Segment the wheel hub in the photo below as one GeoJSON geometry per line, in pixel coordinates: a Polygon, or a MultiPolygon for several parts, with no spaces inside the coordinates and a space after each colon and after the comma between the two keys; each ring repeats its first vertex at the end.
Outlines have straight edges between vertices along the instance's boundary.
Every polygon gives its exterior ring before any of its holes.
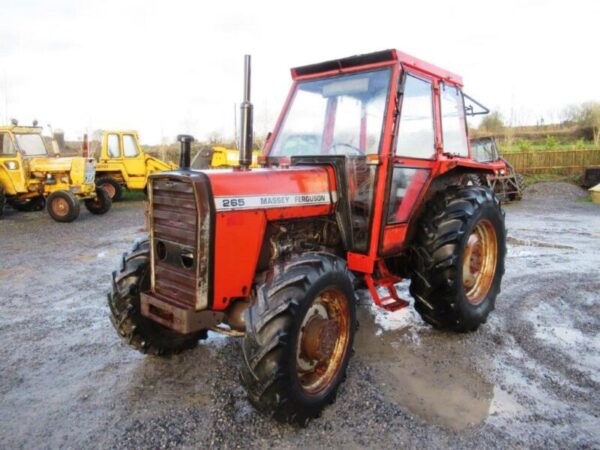
{"type": "Polygon", "coordinates": [[[116,190],[114,186],[112,184],[108,183],[105,183],[100,186],[103,188],[107,191],[111,199],[115,196],[116,192],[116,190]]]}
{"type": "Polygon", "coordinates": [[[321,293],[313,302],[306,313],[300,327],[296,350],[296,368],[298,378],[303,389],[307,394],[315,395],[324,390],[334,381],[341,367],[348,348],[351,332],[348,300],[344,294],[337,290],[333,289],[321,293]]]}
{"type": "Polygon", "coordinates": [[[69,209],[69,206],[66,200],[62,198],[56,198],[52,203],[52,209],[55,214],[61,216],[63,216],[67,214],[69,209]]]}
{"type": "Polygon", "coordinates": [[[309,321],[306,326],[302,337],[301,346],[301,355],[311,361],[323,362],[328,360],[332,354],[339,335],[339,327],[336,321],[322,318],[317,313],[309,319],[309,321]]]}
{"type": "Polygon", "coordinates": [[[492,285],[496,270],[497,254],[498,246],[496,232],[494,226],[487,220],[481,220],[473,229],[467,241],[464,254],[463,265],[463,285],[467,299],[472,304],[476,305],[482,302],[492,285]]]}

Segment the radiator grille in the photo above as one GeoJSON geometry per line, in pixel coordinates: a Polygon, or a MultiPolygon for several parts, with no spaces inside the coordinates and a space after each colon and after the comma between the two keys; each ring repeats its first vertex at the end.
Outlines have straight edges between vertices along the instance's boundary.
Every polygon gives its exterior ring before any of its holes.
{"type": "Polygon", "coordinates": [[[197,256],[197,226],[198,216],[194,192],[192,184],[178,179],[166,178],[159,178],[152,181],[152,215],[154,258],[154,292],[167,301],[189,307],[194,307],[196,303],[196,296],[198,283],[196,266],[197,256]],[[192,265],[187,259],[187,268],[182,255],[191,255],[192,265]],[[160,253],[157,246],[161,246],[160,253]]]}

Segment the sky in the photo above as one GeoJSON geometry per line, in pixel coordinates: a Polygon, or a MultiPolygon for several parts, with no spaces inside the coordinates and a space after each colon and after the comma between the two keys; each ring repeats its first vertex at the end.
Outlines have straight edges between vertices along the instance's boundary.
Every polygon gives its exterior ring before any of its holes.
{"type": "Polygon", "coordinates": [[[291,67],[390,48],[396,48],[464,76],[465,92],[491,108],[500,111],[506,121],[516,125],[559,122],[565,106],[590,101],[600,101],[599,0],[405,1],[244,1],[132,1],[0,0],[0,123],[16,117],[22,124],[37,119],[41,125],[64,129],[67,139],[76,139],[97,129],[137,129],[143,144],[173,142],[178,133],[189,133],[202,140],[212,136],[232,137],[234,133],[234,114],[243,94],[243,54],[252,54],[252,99],[255,110],[255,131],[262,134],[272,129],[289,88],[291,67]]]}

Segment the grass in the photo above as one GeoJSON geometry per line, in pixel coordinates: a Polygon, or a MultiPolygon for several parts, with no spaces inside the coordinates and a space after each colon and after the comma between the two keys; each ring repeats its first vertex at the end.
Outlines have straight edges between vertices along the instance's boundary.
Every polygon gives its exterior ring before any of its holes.
{"type": "Polygon", "coordinates": [[[146,197],[143,191],[136,191],[126,190],[123,195],[122,201],[142,201],[146,199],[146,197]]]}
{"type": "Polygon", "coordinates": [[[563,144],[557,144],[556,146],[550,147],[544,144],[529,144],[526,149],[516,143],[509,146],[500,144],[499,147],[500,153],[516,153],[526,151],[536,152],[564,150],[591,150],[599,148],[590,142],[586,142],[585,144],[581,145],[582,144],[577,145],[573,143],[563,144]]]}
{"type": "Polygon", "coordinates": [[[524,174],[525,182],[527,186],[542,182],[566,182],[581,186],[582,178],[580,175],[565,175],[545,173],[543,174],[524,174]]]}

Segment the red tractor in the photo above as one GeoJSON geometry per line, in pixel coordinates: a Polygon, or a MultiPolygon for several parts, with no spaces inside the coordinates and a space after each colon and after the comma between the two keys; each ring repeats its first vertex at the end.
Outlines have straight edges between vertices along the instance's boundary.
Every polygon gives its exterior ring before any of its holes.
{"type": "Polygon", "coordinates": [[[500,289],[506,251],[504,217],[499,201],[489,188],[465,184],[468,175],[494,173],[489,165],[476,162],[470,156],[461,77],[394,49],[291,69],[293,84],[273,133],[269,136],[259,168],[251,169],[252,129],[249,57],[246,57],[245,99],[242,105],[242,141],[239,167],[203,171],[189,169],[190,136],[182,136],[181,169],[151,175],[149,186],[149,239],[137,242],[114,274],[109,303],[115,328],[129,345],[145,353],[165,355],[193,347],[211,330],[242,338],[241,379],[252,405],[282,422],[304,425],[335,399],[337,388],[345,378],[357,326],[355,289],[367,287],[376,305],[392,311],[408,305],[398,295],[394,284],[409,277],[416,310],[435,328],[469,333],[487,320],[500,289]]]}

